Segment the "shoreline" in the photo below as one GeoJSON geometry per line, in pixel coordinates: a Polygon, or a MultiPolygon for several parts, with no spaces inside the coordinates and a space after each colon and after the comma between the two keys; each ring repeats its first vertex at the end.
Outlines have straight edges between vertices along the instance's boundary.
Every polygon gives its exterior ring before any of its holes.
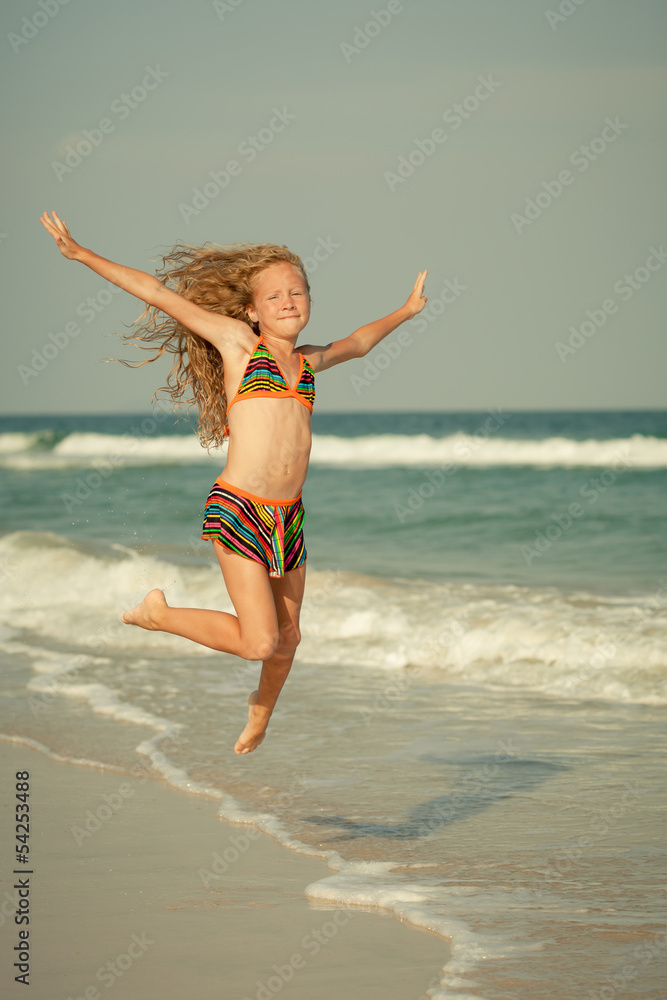
{"type": "Polygon", "coordinates": [[[172,1000],[190,994],[201,1000],[269,1000],[276,995],[287,1000],[325,999],[362,993],[367,1000],[417,1000],[439,983],[450,953],[446,940],[419,929],[376,907],[339,907],[305,897],[304,887],[331,874],[324,861],[290,851],[256,828],[231,823],[218,816],[219,802],[172,788],[160,781],[58,760],[23,743],[0,741],[4,841],[0,919],[3,979],[13,982],[16,948],[28,942],[29,978],[33,1000],[99,1000],[111,986],[117,999],[172,1000]],[[15,859],[15,772],[29,771],[30,862],[22,867],[15,859]],[[17,882],[28,879],[29,926],[15,925],[17,882]],[[29,935],[20,942],[20,929],[29,935]]]}

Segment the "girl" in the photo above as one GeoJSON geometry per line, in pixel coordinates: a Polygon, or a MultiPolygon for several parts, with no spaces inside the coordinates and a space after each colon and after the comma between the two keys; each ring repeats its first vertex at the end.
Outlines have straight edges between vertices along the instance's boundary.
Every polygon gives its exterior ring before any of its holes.
{"type": "Polygon", "coordinates": [[[174,400],[190,389],[198,408],[201,444],[219,445],[227,434],[230,440],[224,476],[217,479],[208,497],[202,537],[211,539],[236,615],[213,610],[169,607],[161,590],[151,590],[141,604],[121,617],[125,623],[184,636],[208,647],[262,663],[259,687],[249,697],[249,719],[234,747],[237,754],[248,754],[263,741],[269,719],[290,670],[299,640],[299,615],[304,592],[306,561],[301,493],[307,472],[311,443],[311,415],[315,393],[314,374],[350,359],[363,357],[394,329],[420,312],[428,301],[423,294],[426,271],[419,274],[407,302],[397,311],[325,346],[295,345],[310,316],[310,290],[302,260],[283,246],[238,244],[230,247],[177,247],[163,259],[163,269],[155,276],[111,262],[78,245],[57,213],[44,213],[40,220],[67,259],[77,260],[146,303],[145,320],[134,337],[158,348],[152,362],[165,350],[176,356],[167,384],[174,400]]]}

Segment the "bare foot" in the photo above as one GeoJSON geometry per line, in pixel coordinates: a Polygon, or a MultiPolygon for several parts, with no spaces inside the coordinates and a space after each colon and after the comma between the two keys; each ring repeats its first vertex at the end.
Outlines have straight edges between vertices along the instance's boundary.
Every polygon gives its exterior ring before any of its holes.
{"type": "Polygon", "coordinates": [[[159,626],[158,622],[160,613],[167,605],[163,590],[155,589],[149,592],[141,603],[133,609],[125,612],[122,616],[122,621],[127,624],[133,624],[149,630],[159,630],[159,626]]]}
{"type": "Polygon", "coordinates": [[[254,690],[249,697],[248,702],[249,706],[248,723],[237,740],[234,749],[237,755],[247,754],[257,748],[264,739],[268,722],[268,717],[264,712],[261,718],[256,718],[255,708],[258,692],[254,690]]]}

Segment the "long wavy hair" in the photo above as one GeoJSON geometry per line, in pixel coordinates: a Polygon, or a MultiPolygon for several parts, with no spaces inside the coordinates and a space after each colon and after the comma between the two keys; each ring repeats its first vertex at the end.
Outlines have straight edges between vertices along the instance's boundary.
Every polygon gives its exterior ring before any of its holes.
{"type": "MultiPolygon", "coordinates": [[[[161,282],[185,298],[212,312],[246,322],[259,335],[258,324],[251,322],[246,310],[252,304],[255,282],[261,272],[275,264],[284,262],[294,265],[302,274],[310,295],[306,272],[301,258],[286,247],[273,244],[234,244],[226,247],[208,243],[198,248],[181,243],[161,257],[163,265],[154,273],[161,282]]],[[[214,346],[153,306],[148,306],[131,327],[133,332],[120,336],[144,350],[155,350],[154,356],[136,364],[121,360],[127,367],[137,367],[154,361],[165,352],[175,356],[166,385],[154,392],[153,399],[163,391],[175,402],[196,405],[198,412],[198,432],[201,443],[208,448],[222,444],[225,436],[227,404],[222,356],[214,346]]]]}

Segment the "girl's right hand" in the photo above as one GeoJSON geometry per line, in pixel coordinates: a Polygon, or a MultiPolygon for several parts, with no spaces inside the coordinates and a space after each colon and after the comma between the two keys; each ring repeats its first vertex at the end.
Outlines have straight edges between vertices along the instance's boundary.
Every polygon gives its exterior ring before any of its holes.
{"type": "Polygon", "coordinates": [[[69,259],[75,259],[79,256],[82,249],[71,236],[67,226],[58,216],[54,210],[52,213],[52,220],[46,210],[40,218],[40,222],[54,238],[62,254],[69,259]]]}

